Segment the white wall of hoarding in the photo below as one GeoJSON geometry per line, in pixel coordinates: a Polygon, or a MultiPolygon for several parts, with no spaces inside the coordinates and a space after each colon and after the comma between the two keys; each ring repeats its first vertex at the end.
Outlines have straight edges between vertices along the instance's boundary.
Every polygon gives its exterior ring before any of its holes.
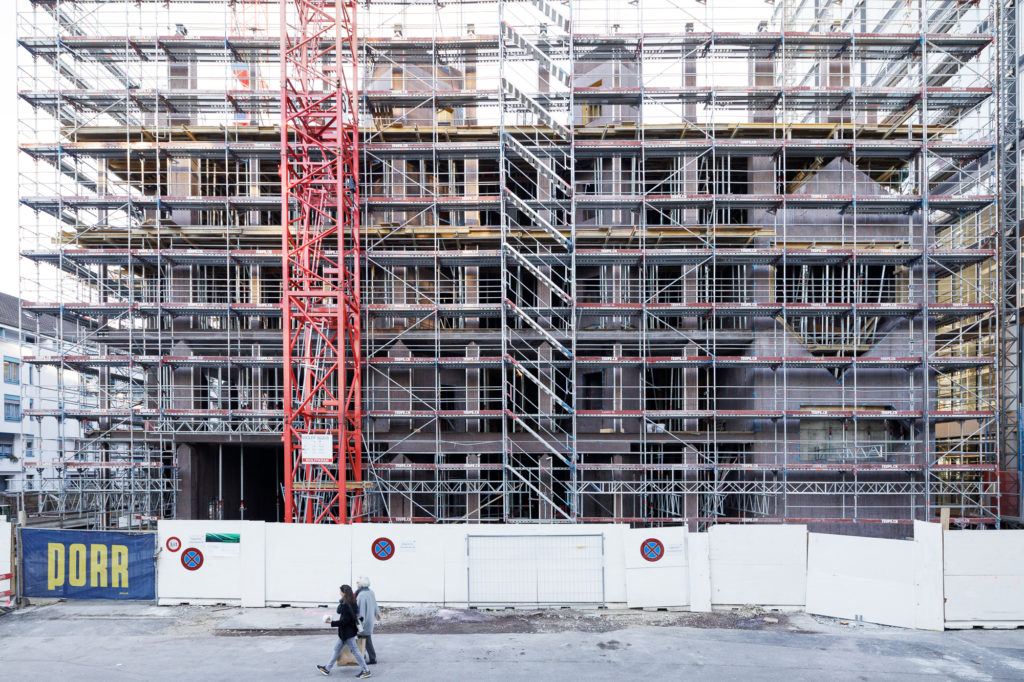
{"type": "MultiPolygon", "coordinates": [[[[751,604],[906,627],[924,628],[1024,625],[1024,531],[942,531],[938,524],[915,522],[913,539],[895,540],[809,533],[804,525],[713,526],[708,533],[691,533],[681,526],[645,530],[610,524],[579,526],[364,524],[337,526],[214,521],[164,521],[158,528],[158,601],[161,605],[226,603],[247,606],[311,606],[334,603],[339,585],[369,576],[379,601],[385,604],[429,603],[465,607],[468,599],[468,535],[507,536],[600,535],[603,549],[604,603],[611,607],[676,608],[705,611],[751,604]],[[191,548],[203,553],[203,565],[191,571],[182,564],[182,553],[191,548]],[[384,537],[394,550],[386,560],[375,555],[373,546],[384,537]],[[661,545],[653,562],[641,550],[652,540],[661,545]],[[221,532],[238,534],[238,543],[212,542],[221,532]]],[[[571,606],[579,598],[569,590],[560,601],[571,606]]],[[[543,565],[558,565],[557,556],[543,565]]]]}

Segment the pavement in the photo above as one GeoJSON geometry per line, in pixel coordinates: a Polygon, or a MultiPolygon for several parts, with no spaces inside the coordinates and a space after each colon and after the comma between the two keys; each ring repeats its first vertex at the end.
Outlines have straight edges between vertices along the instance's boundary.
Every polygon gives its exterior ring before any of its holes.
{"type": "MultiPolygon", "coordinates": [[[[407,680],[474,680],[478,679],[597,680],[625,678],[743,680],[847,680],[904,679],[1024,680],[1024,630],[915,631],[797,614],[768,613],[753,609],[721,614],[627,611],[476,611],[430,607],[385,610],[384,627],[373,637],[381,662],[372,668],[374,679],[407,680]]],[[[7,680],[72,677],[77,680],[187,679],[308,680],[321,678],[314,666],[329,659],[336,635],[319,622],[325,608],[160,607],[136,602],[56,602],[30,606],[0,617],[0,678],[7,680]]],[[[352,678],[357,669],[335,669],[332,678],[352,678]]]]}

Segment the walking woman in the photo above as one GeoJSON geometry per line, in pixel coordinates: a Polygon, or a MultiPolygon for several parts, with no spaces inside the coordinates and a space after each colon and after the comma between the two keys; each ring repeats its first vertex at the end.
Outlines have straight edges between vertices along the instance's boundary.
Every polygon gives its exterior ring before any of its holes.
{"type": "Polygon", "coordinates": [[[327,665],[317,665],[317,669],[324,675],[329,675],[343,647],[347,646],[362,670],[356,677],[360,679],[370,678],[371,674],[359,650],[356,637],[359,630],[358,621],[358,612],[355,598],[350,585],[342,585],[340,589],[341,597],[337,610],[339,615],[337,620],[330,620],[330,616],[325,616],[325,622],[329,622],[331,627],[337,627],[339,640],[336,644],[331,658],[327,665]]]}

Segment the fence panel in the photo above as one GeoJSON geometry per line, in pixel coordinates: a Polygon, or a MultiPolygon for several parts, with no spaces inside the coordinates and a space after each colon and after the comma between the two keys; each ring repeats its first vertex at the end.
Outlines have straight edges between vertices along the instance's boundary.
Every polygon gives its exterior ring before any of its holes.
{"type": "Polygon", "coordinates": [[[467,535],[467,578],[468,602],[470,606],[529,604],[540,606],[568,604],[603,605],[605,601],[604,582],[604,536],[595,534],[581,535],[467,535]]]}

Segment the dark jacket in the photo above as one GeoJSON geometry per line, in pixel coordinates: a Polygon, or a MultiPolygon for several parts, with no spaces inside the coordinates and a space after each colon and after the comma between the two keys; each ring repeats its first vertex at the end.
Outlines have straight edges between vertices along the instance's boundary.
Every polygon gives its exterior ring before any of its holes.
{"type": "Polygon", "coordinates": [[[346,604],[341,600],[336,610],[340,617],[330,623],[331,627],[337,627],[339,639],[346,640],[356,636],[358,632],[358,615],[355,607],[346,604]]]}

